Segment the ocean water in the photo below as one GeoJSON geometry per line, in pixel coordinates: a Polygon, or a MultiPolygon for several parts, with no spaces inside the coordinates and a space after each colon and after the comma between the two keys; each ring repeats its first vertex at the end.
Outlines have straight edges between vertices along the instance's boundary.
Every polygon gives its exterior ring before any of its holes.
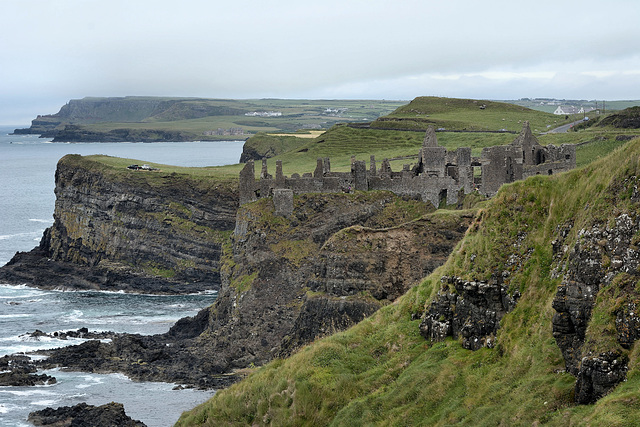
{"type": "MultiPolygon", "coordinates": [[[[60,144],[41,139],[36,136],[8,135],[13,128],[0,128],[0,266],[8,262],[16,251],[28,251],[37,245],[45,228],[53,223],[54,195],[54,175],[57,161],[66,154],[103,154],[165,164],[185,166],[210,166],[237,163],[242,151],[242,142],[94,143],[60,144]]],[[[192,316],[215,301],[216,292],[178,296],[144,295],[88,291],[74,292],[44,291],[24,286],[12,286],[0,283],[0,356],[80,343],[81,339],[62,341],[43,338],[35,339],[26,334],[37,329],[48,333],[85,327],[90,330],[153,334],[166,332],[175,321],[186,316],[192,316]]],[[[0,426],[28,426],[26,419],[29,412],[47,407],[71,406],[81,402],[98,405],[116,401],[124,404],[127,414],[152,426],[171,426],[181,413],[208,399],[215,392],[189,389],[173,390],[174,384],[142,382],[134,382],[120,374],[100,375],[56,370],[44,372],[57,378],[57,384],[37,387],[0,387],[0,426]]]]}

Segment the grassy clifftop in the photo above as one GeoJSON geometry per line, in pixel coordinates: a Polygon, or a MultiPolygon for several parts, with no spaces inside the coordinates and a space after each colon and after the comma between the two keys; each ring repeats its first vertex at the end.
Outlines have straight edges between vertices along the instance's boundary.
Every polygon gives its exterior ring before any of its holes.
{"type": "Polygon", "coordinates": [[[450,130],[485,131],[497,131],[501,130],[517,132],[520,130],[522,121],[527,119],[531,124],[532,130],[536,133],[545,131],[549,128],[560,126],[566,122],[563,117],[507,103],[484,100],[463,99],[432,97],[417,97],[407,105],[400,107],[392,113],[374,121],[371,126],[376,128],[397,129],[413,129],[420,130],[425,129],[429,125],[450,130]]]}
{"type": "MultiPolygon", "coordinates": [[[[553,425],[636,425],[640,423],[640,370],[637,344],[622,349],[616,341],[616,312],[637,299],[637,291],[621,284],[638,283],[638,270],[615,273],[606,286],[601,286],[586,333],[583,355],[608,349],[621,352],[628,362],[627,380],[593,405],[574,405],[574,377],[565,371],[565,361],[552,333],[552,302],[570,261],[570,251],[554,251],[552,242],[560,240],[568,247],[586,246],[584,230],[613,225],[613,219],[626,215],[635,219],[640,211],[638,188],[640,172],[640,139],[636,139],[607,157],[575,171],[557,176],[534,178],[504,186],[496,197],[486,205],[447,263],[398,300],[352,328],[305,347],[289,359],[273,361],[233,387],[219,392],[209,401],[182,416],[178,425],[241,425],[260,424],[283,425],[454,425],[528,425],[542,423],[553,425]],[[463,349],[459,341],[450,338],[435,344],[419,334],[419,318],[442,287],[441,276],[455,276],[470,280],[484,280],[501,271],[508,289],[522,294],[514,310],[503,317],[494,348],[483,348],[475,352],[463,349]]],[[[613,263],[603,259],[601,268],[611,272],[613,263]]]]}

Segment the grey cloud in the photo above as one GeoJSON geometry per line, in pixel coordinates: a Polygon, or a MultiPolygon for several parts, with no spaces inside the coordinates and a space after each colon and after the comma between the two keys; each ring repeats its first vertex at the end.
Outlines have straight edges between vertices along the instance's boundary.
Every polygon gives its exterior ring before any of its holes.
{"type": "Polygon", "coordinates": [[[640,56],[635,45],[640,38],[640,10],[634,0],[612,0],[605,5],[594,0],[572,1],[538,0],[535,4],[495,0],[465,0],[449,1],[327,0],[320,2],[238,0],[233,2],[188,0],[179,2],[152,0],[96,2],[83,0],[7,1],[0,3],[0,15],[6,17],[0,37],[0,54],[3,60],[0,70],[0,123],[7,123],[12,104],[32,102],[32,113],[24,112],[25,120],[50,111],[50,99],[60,100],[60,105],[70,98],[88,96],[159,95],[229,97],[309,97],[409,99],[426,94],[497,99],[528,96],[640,98],[638,74],[596,76],[586,71],[640,71],[640,56]],[[493,72],[508,72],[502,81],[485,77],[493,72]],[[555,74],[555,78],[531,77],[538,71],[555,74]]]}

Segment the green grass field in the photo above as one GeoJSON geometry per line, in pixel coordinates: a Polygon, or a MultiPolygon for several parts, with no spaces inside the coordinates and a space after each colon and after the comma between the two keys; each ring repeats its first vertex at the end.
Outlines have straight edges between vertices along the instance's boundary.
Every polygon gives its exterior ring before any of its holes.
{"type": "Polygon", "coordinates": [[[406,105],[399,108],[392,113],[373,122],[372,127],[392,129],[424,129],[431,123],[437,128],[453,130],[496,131],[503,129],[508,131],[519,132],[522,126],[522,121],[529,120],[533,133],[540,133],[569,122],[563,117],[507,103],[482,100],[459,99],[430,97],[418,97],[406,105]]]}
{"type": "MultiPolygon", "coordinates": [[[[276,160],[282,160],[284,174],[314,172],[317,158],[329,157],[333,171],[350,171],[351,156],[355,155],[357,160],[369,161],[370,155],[375,155],[377,161],[407,156],[417,156],[424,137],[424,132],[391,131],[376,129],[356,129],[345,126],[338,126],[312,140],[297,138],[291,142],[293,147],[289,151],[268,160],[268,168],[274,173],[276,160]]],[[[609,133],[574,132],[563,134],[550,134],[538,137],[542,144],[584,144],[577,147],[577,166],[582,166],[606,155],[625,143],[614,140],[618,132],[609,133]]],[[[118,169],[125,169],[130,164],[148,163],[159,168],[164,172],[192,175],[201,179],[210,179],[235,180],[243,166],[239,164],[215,167],[199,168],[186,168],[174,166],[153,164],[141,159],[122,159],[103,156],[90,157],[118,169]]],[[[479,156],[483,147],[508,144],[517,136],[509,133],[469,133],[437,132],[438,142],[449,150],[454,150],[460,147],[471,147],[473,156],[479,156]]],[[[415,158],[391,160],[393,170],[401,170],[403,163],[415,163],[415,158]]],[[[259,162],[256,167],[256,177],[260,172],[259,162]]]]}

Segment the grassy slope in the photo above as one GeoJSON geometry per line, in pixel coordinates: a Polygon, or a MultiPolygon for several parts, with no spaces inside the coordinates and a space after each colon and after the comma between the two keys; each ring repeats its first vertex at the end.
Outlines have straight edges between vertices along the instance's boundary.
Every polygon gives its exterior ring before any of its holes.
{"type": "MultiPolygon", "coordinates": [[[[247,425],[253,423],[279,425],[447,425],[457,423],[469,425],[509,425],[542,422],[556,425],[640,425],[640,370],[638,366],[638,344],[631,349],[628,380],[596,404],[576,407],[572,405],[574,378],[563,371],[564,362],[551,334],[552,300],[560,280],[551,274],[554,263],[550,244],[557,226],[570,219],[576,223],[568,239],[575,241],[578,230],[591,224],[594,219],[611,217],[621,211],[639,209],[623,198],[615,205],[611,204],[609,186],[632,176],[640,176],[640,140],[636,139],[611,155],[584,168],[562,175],[535,178],[505,186],[487,205],[446,264],[398,300],[347,331],[316,342],[286,360],[275,360],[240,383],[219,392],[209,401],[182,416],[178,425],[247,425]],[[510,286],[521,290],[522,296],[516,308],[502,319],[496,348],[466,351],[453,339],[438,344],[426,341],[418,333],[419,320],[412,320],[412,314],[421,312],[440,287],[441,275],[455,275],[470,279],[487,279],[493,270],[511,269],[510,286]],[[515,266],[507,267],[506,262],[511,255],[519,259],[515,266]],[[525,229],[527,234],[520,244],[515,244],[518,234],[525,229]]],[[[596,342],[601,338],[597,327],[588,331],[587,342],[596,342]]],[[[604,313],[610,324],[612,313],[604,313]]]]}
{"type": "Polygon", "coordinates": [[[523,120],[529,120],[534,133],[545,131],[549,128],[556,127],[568,122],[563,117],[511,104],[499,102],[464,99],[429,97],[417,97],[407,105],[399,108],[392,113],[372,123],[372,127],[389,128],[424,129],[431,123],[437,128],[442,127],[451,130],[458,130],[497,131],[501,129],[517,132],[521,130],[523,120]]]}
{"type": "MultiPolygon", "coordinates": [[[[404,156],[417,156],[424,137],[424,131],[400,131],[376,129],[356,129],[345,126],[336,126],[317,138],[308,142],[302,141],[290,151],[267,161],[271,172],[275,171],[275,162],[278,158],[283,161],[284,174],[312,172],[315,168],[317,158],[330,157],[333,171],[350,171],[350,156],[355,155],[358,160],[365,160],[368,164],[370,155],[375,155],[378,162],[386,158],[391,159],[404,156]]],[[[575,144],[592,141],[577,148],[578,165],[585,165],[597,158],[624,144],[615,140],[616,134],[604,132],[594,133],[587,132],[573,133],[563,134],[551,134],[537,137],[542,144],[575,144]]],[[[517,135],[510,133],[473,133],[437,132],[438,143],[451,151],[461,147],[471,147],[473,156],[479,156],[484,147],[511,143],[517,135]]],[[[415,158],[391,161],[393,170],[402,170],[402,164],[415,162],[415,158]]],[[[260,173],[257,167],[255,173],[260,173]]]]}

